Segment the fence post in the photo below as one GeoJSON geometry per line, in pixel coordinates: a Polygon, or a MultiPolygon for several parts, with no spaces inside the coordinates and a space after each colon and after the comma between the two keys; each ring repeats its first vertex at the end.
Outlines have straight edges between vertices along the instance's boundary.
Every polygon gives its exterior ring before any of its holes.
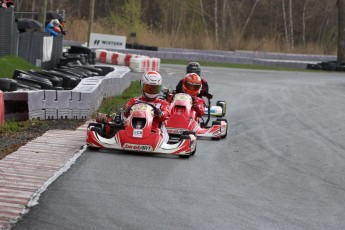
{"type": "Polygon", "coordinates": [[[4,98],[3,93],[0,89],[0,125],[4,125],[5,110],[4,105],[4,98]]]}

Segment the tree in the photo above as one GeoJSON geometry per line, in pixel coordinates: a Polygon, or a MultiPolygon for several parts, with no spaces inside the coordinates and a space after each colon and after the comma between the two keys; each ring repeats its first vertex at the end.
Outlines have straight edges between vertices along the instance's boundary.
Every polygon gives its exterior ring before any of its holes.
{"type": "Polygon", "coordinates": [[[337,4],[338,10],[338,44],[337,57],[337,61],[340,65],[340,63],[345,63],[345,0],[338,0],[337,4]]]}

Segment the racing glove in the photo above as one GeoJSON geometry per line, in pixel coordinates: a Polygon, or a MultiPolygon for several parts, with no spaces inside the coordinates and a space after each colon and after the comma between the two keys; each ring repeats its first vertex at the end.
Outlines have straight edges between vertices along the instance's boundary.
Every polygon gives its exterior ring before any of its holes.
{"type": "Polygon", "coordinates": [[[199,110],[199,106],[197,101],[195,98],[192,103],[192,106],[194,110],[199,110]]]}
{"type": "Polygon", "coordinates": [[[154,112],[155,117],[158,117],[159,118],[163,116],[164,115],[162,111],[159,109],[155,109],[154,112]]]}
{"type": "Polygon", "coordinates": [[[129,116],[131,108],[132,107],[126,107],[124,110],[124,114],[125,116],[129,116]]]}
{"type": "Polygon", "coordinates": [[[213,95],[208,93],[206,97],[210,100],[211,99],[213,98],[213,95]]]}

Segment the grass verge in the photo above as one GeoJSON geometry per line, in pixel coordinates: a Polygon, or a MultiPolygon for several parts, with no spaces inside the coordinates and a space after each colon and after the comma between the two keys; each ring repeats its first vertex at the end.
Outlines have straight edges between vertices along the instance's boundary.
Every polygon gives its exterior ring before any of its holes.
{"type": "Polygon", "coordinates": [[[34,69],[38,70],[39,68],[35,66],[21,58],[15,56],[7,55],[9,56],[4,56],[0,57],[0,67],[1,65],[0,72],[0,78],[12,78],[13,76],[13,74],[16,69],[20,69],[25,71],[27,70],[34,69]]]}
{"type": "MultiPolygon", "coordinates": [[[[261,66],[259,65],[243,64],[223,63],[219,62],[199,61],[197,62],[202,66],[216,67],[227,68],[232,68],[247,69],[266,70],[286,71],[313,71],[311,70],[296,68],[291,68],[277,67],[261,66]]],[[[183,60],[177,60],[169,59],[163,60],[162,58],[161,63],[164,64],[171,64],[186,65],[190,62],[189,61],[183,60]]]]}
{"type": "Polygon", "coordinates": [[[140,95],[140,83],[137,79],[136,81],[132,81],[130,85],[122,94],[122,95],[111,97],[106,98],[103,100],[98,112],[107,114],[119,111],[121,107],[125,106],[129,99],[140,95]]]}
{"type": "Polygon", "coordinates": [[[3,126],[0,125],[0,133],[10,133],[19,132],[24,129],[25,129],[30,126],[42,126],[47,125],[47,122],[43,120],[35,120],[29,121],[29,120],[27,121],[11,121],[5,122],[3,126]]]}

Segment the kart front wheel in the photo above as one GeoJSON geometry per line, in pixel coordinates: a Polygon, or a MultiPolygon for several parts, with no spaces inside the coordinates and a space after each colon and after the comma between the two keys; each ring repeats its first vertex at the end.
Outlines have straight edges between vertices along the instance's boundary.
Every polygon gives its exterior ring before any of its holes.
{"type": "MultiPolygon", "coordinates": [[[[190,134],[184,134],[180,136],[180,141],[184,140],[185,139],[189,139],[190,141],[191,137],[188,135],[190,134]]],[[[179,155],[179,158],[188,159],[192,153],[188,154],[190,155],[179,155]]],[[[185,133],[189,132],[187,131],[183,132],[185,133]]]]}

